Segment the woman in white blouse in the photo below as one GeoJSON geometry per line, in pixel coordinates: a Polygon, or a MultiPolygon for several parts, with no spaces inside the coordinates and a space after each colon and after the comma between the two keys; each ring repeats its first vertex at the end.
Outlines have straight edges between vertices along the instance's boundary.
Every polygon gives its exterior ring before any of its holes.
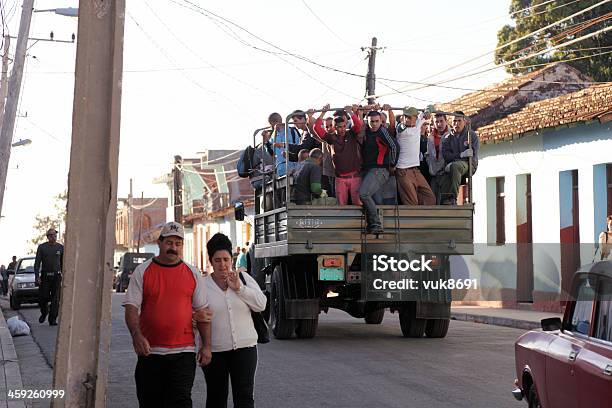
{"type": "Polygon", "coordinates": [[[211,328],[211,347],[204,345],[199,352],[204,355],[212,354],[210,363],[203,367],[207,388],[206,408],[227,407],[228,381],[231,379],[234,407],[254,407],[254,381],[257,363],[257,334],[251,316],[251,311],[260,312],[264,310],[266,305],[266,298],[253,278],[246,273],[242,273],[247,285],[242,283],[238,273],[232,269],[232,244],[228,237],[218,232],[207,242],[207,250],[214,272],[205,278],[207,302],[213,313],[211,328]]]}

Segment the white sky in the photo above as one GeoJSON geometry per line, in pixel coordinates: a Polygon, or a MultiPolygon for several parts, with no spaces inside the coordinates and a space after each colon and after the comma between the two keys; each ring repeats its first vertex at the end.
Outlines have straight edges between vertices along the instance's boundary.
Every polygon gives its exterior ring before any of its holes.
{"type": "MultiPolygon", "coordinates": [[[[145,196],[168,196],[166,186],[152,184],[153,179],[169,172],[175,153],[190,158],[205,149],[240,149],[250,143],[253,129],[266,125],[267,114],[276,110],[284,116],[292,110],[358,102],[364,96],[365,80],[325,70],[288,56],[279,57],[250,48],[232,37],[238,35],[245,41],[262,48],[272,49],[232,26],[233,33],[202,15],[178,5],[182,0],[128,0],[126,13],[119,185],[119,196],[127,196],[130,178],[134,178],[134,194],[144,191],[145,196]]],[[[372,36],[377,36],[379,46],[387,47],[377,55],[376,72],[378,77],[417,81],[495,48],[497,30],[508,21],[509,0],[468,0],[464,1],[436,0],[425,2],[394,0],[363,3],[315,0],[287,0],[212,2],[192,1],[231,20],[273,44],[321,63],[363,75],[368,67],[360,47],[369,45],[372,36]],[[307,5],[334,33],[330,32],[308,9],[307,5]]],[[[8,263],[11,255],[25,256],[35,214],[49,212],[52,207],[52,197],[66,189],[69,161],[76,44],[40,42],[30,48],[14,140],[30,138],[33,144],[12,150],[0,229],[3,237],[0,252],[0,263],[8,263]]],[[[69,39],[72,33],[77,33],[77,19],[47,13],[33,14],[30,36],[47,38],[52,30],[56,39],[69,39]]],[[[412,105],[423,108],[427,103],[410,96],[439,102],[448,101],[468,91],[428,87],[403,95],[386,96],[380,102],[399,106],[412,105]]],[[[462,88],[480,88],[508,77],[502,68],[448,84],[462,88]]],[[[11,35],[17,34],[22,0],[3,0],[11,35]]],[[[493,60],[491,55],[424,82],[453,78],[493,60]]],[[[78,7],[77,0],[36,0],[35,8],[78,7]]],[[[389,89],[377,83],[377,93],[389,93],[389,89]]],[[[405,84],[389,84],[395,88],[409,86],[405,84]]]]}

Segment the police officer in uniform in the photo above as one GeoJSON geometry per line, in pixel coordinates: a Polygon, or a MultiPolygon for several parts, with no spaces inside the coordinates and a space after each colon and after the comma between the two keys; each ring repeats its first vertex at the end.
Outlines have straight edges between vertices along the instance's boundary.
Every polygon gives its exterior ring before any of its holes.
{"type": "Polygon", "coordinates": [[[57,242],[57,231],[54,229],[49,229],[46,234],[48,241],[38,246],[34,266],[36,281],[39,285],[39,303],[41,314],[38,322],[43,323],[49,314],[49,325],[57,325],[57,319],[59,308],[59,300],[61,284],[61,272],[63,265],[63,259],[64,249],[63,245],[57,242]],[[51,308],[48,307],[49,301],[51,302],[51,308]]]}

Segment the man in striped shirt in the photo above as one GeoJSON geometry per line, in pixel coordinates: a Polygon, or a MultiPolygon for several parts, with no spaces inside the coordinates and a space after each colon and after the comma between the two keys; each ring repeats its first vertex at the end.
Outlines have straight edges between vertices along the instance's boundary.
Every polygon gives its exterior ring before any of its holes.
{"type": "MultiPolygon", "coordinates": [[[[197,321],[197,328],[205,346],[210,345],[211,337],[210,329],[211,313],[207,312],[207,308],[203,278],[196,268],[182,261],[184,231],[182,225],[175,222],[169,222],[163,227],[158,241],[159,255],[138,266],[132,275],[124,302],[126,323],[133,339],[134,350],[138,356],[135,374],[137,393],[140,407],[192,407],[191,394],[196,369],[195,339],[192,321],[194,314],[197,321]]],[[[210,362],[211,354],[199,354],[198,362],[204,365],[210,362]]]]}

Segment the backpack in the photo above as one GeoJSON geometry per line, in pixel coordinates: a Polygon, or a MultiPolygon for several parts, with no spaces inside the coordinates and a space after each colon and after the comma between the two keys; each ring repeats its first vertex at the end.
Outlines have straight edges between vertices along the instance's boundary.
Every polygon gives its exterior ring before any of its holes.
{"type": "Polygon", "coordinates": [[[246,178],[250,176],[253,169],[253,158],[255,151],[253,147],[249,145],[241,154],[236,166],[239,177],[246,178]]]}

